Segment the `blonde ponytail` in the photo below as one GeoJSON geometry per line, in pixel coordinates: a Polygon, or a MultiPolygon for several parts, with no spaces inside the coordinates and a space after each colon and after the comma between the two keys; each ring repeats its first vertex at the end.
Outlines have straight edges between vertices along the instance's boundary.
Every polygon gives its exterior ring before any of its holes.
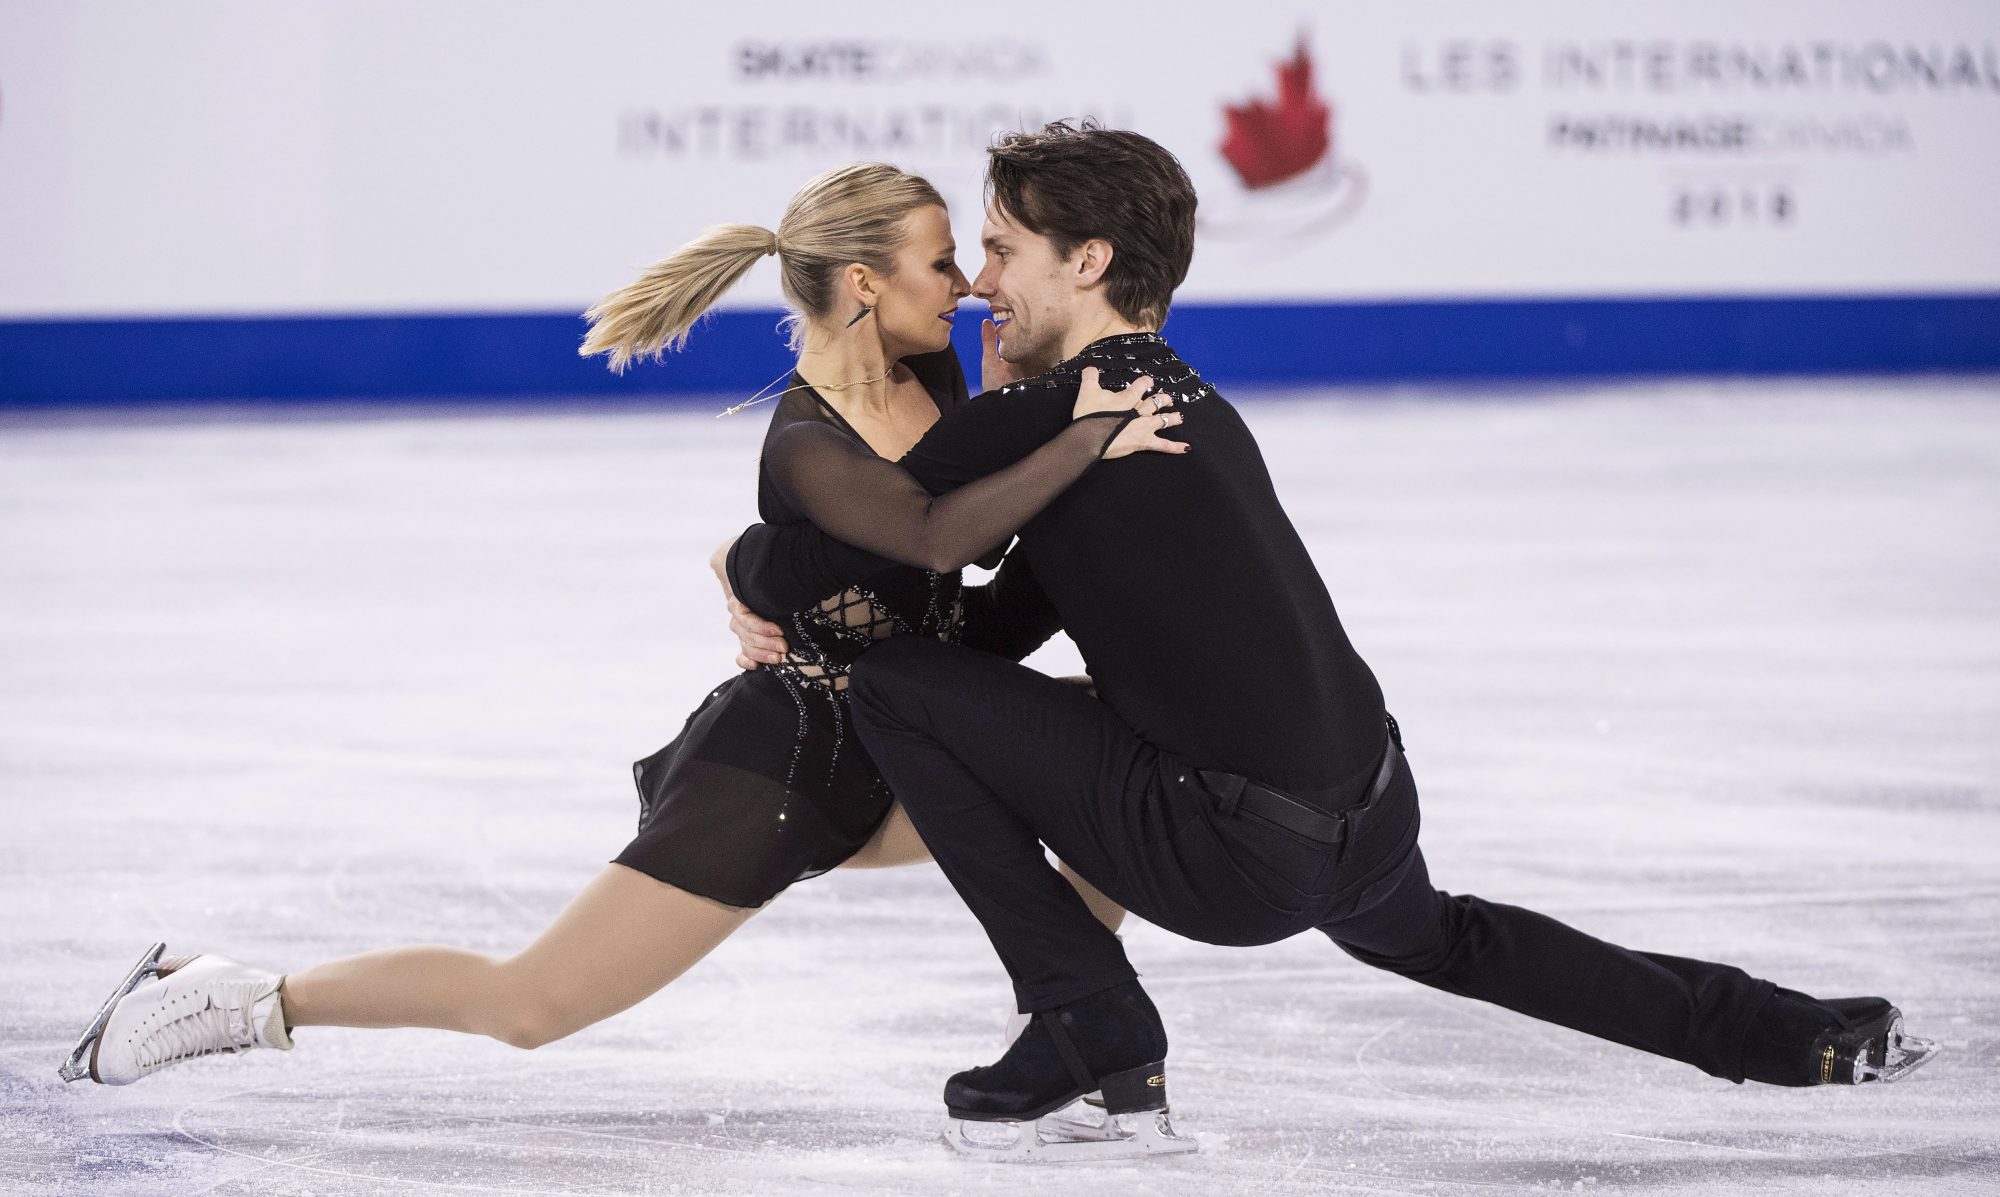
{"type": "Polygon", "coordinates": [[[758,225],[716,225],[646,270],[638,279],[601,300],[584,314],[591,327],[578,353],[585,356],[608,352],[610,370],[621,374],[635,358],[659,360],[667,349],[679,350],[685,343],[693,324],[761,258],[778,252],[778,235],[758,225]]]}
{"type": "Polygon", "coordinates": [[[788,322],[793,349],[800,347],[803,320],[827,315],[837,291],[839,274],[848,264],[861,263],[885,274],[892,273],[905,216],[925,206],[944,207],[942,198],[927,180],[884,163],[856,163],[829,171],[808,182],[791,200],[776,232],[752,224],[715,225],[644,272],[639,279],[604,298],[584,314],[591,326],[579,351],[583,357],[608,352],[610,369],[621,374],[635,358],[659,360],[665,351],[682,349],[695,322],[764,255],[780,256],[783,290],[794,311],[788,322]]]}

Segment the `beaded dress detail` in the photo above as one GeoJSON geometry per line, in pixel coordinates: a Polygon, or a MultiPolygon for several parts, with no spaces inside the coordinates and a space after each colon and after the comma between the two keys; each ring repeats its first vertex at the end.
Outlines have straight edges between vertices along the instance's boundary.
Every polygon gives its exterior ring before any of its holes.
{"type": "Polygon", "coordinates": [[[798,711],[799,725],[786,784],[799,784],[799,768],[811,735],[812,706],[807,691],[832,691],[836,698],[826,707],[833,722],[827,778],[831,782],[851,736],[844,693],[848,683],[848,666],[871,644],[892,635],[925,635],[955,643],[962,620],[959,574],[923,571],[928,596],[921,617],[913,621],[903,617],[876,591],[855,585],[788,619],[787,633],[788,655],[784,661],[769,667],[790,695],[798,711]]]}

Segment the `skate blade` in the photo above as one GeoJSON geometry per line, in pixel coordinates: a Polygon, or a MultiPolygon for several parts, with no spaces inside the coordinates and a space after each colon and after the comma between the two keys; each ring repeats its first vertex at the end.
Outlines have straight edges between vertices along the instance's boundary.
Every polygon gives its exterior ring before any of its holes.
{"type": "Polygon", "coordinates": [[[1879,1067],[1865,1061],[1856,1061],[1855,1078],[1857,1083],[1873,1081],[1892,1083],[1903,1079],[1934,1057],[1940,1049],[1937,1041],[1904,1034],[1902,1021],[1899,1016],[1892,1024],[1887,1034],[1884,1061],[1879,1067]]]}
{"type": "Polygon", "coordinates": [[[162,943],[153,944],[103,1004],[58,1071],[59,1076],[65,1083],[91,1078],[90,1056],[113,1010],[119,1001],[139,985],[160,971],[160,962],[166,946],[162,943]]]}
{"type": "Polygon", "coordinates": [[[1195,1152],[1200,1148],[1197,1140],[1174,1132],[1166,1109],[1109,1116],[1101,1127],[1076,1122],[1090,1137],[1051,1137],[1050,1115],[1035,1123],[980,1122],[947,1117],[944,1133],[945,1142],[962,1156],[994,1163],[1087,1163],[1124,1161],[1195,1152]]]}
{"type": "Polygon", "coordinates": [[[1085,1098],[1037,1120],[1037,1130],[1044,1139],[1058,1141],[1096,1142],[1122,1140],[1128,1133],[1116,1118],[1106,1115],[1101,1102],[1091,1103],[1085,1098]]]}

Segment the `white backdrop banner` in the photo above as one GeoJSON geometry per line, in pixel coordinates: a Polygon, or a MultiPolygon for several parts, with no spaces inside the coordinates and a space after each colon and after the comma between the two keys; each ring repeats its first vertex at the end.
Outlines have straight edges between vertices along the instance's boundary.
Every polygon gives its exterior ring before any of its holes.
{"type": "MultiPolygon", "coordinates": [[[[460,2],[83,3],[0,6],[0,319],[105,316],[575,311],[711,222],[775,222],[793,189],[816,171],[854,158],[883,158],[928,174],[952,202],[964,266],[975,269],[982,150],[995,132],[1083,114],[1149,134],[1181,156],[1203,197],[1200,247],[1184,299],[1236,303],[1523,297],[1939,294],[2000,292],[2000,5],[1979,0],[1677,0],[1673,3],[1157,4],[1136,11],[1022,0],[999,9],[764,0],[735,7],[610,0],[542,6],[460,2]]],[[[731,305],[776,304],[775,268],[753,270],[731,305]]]]}

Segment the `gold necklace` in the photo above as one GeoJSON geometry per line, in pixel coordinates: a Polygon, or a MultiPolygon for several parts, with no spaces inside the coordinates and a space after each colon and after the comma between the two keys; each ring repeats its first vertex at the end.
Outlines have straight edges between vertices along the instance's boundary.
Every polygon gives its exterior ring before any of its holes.
{"type": "Polygon", "coordinates": [[[758,403],[778,398],[793,391],[803,389],[814,389],[819,391],[840,390],[881,381],[889,377],[896,366],[893,362],[883,374],[869,378],[846,383],[822,385],[803,383],[769,394],[764,393],[797,370],[789,370],[761,388],[752,398],[717,413],[716,418],[732,415],[758,403]]]}

